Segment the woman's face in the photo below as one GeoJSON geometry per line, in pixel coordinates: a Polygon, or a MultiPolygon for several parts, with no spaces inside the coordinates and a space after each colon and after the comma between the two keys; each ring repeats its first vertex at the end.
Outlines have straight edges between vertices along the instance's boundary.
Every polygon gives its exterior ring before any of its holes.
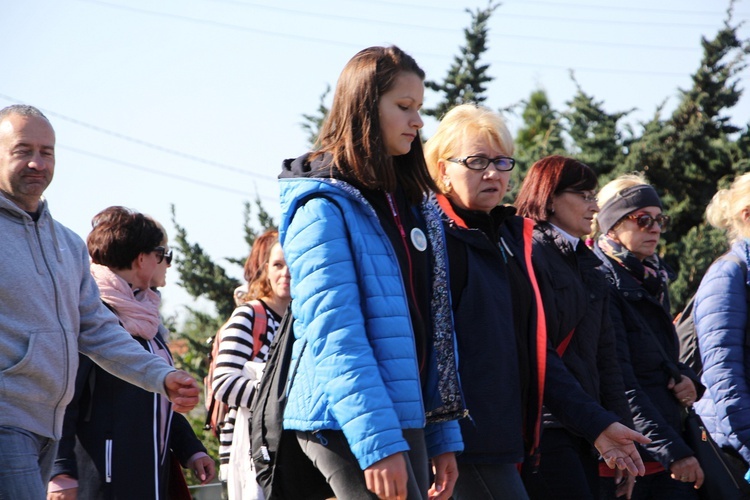
{"type": "Polygon", "coordinates": [[[281,245],[277,241],[270,250],[269,260],[267,264],[267,276],[272,290],[272,294],[280,298],[286,299],[290,298],[290,282],[291,276],[289,270],[285,261],[281,245]]]}
{"type": "MultiPolygon", "coordinates": [[[[167,269],[171,266],[171,262],[168,263],[166,258],[163,258],[161,263],[157,263],[155,271],[151,279],[150,283],[150,287],[162,287],[166,286],[166,277],[167,269]]],[[[163,246],[165,252],[169,252],[169,248],[167,240],[162,242],[161,246],[163,246]]],[[[155,253],[158,262],[159,257],[159,253],[155,253]]]]}
{"type": "Polygon", "coordinates": [[[418,131],[424,125],[419,112],[422,106],[424,94],[424,86],[421,78],[413,72],[401,72],[396,77],[392,88],[381,96],[378,105],[379,119],[383,141],[388,155],[397,156],[407,154],[411,149],[412,143],[417,136],[418,131]]]}
{"type": "Polygon", "coordinates": [[[661,229],[660,225],[655,222],[649,229],[639,227],[637,221],[629,218],[631,216],[638,216],[643,214],[647,214],[654,218],[663,212],[659,207],[652,206],[636,210],[630,214],[614,229],[610,231],[614,240],[620,243],[640,260],[642,260],[654,254],[660,239],[661,229]]]}
{"type": "MultiPolygon", "coordinates": [[[[446,195],[458,206],[468,210],[488,212],[500,204],[506,192],[511,173],[510,171],[499,171],[494,163],[488,165],[484,171],[468,169],[464,164],[450,161],[442,157],[438,162],[439,169],[447,189],[446,195]]],[[[487,139],[476,136],[467,135],[452,159],[463,159],[469,156],[481,156],[492,159],[502,156],[507,156],[506,152],[494,148],[487,139]]]]}
{"type": "Polygon", "coordinates": [[[589,191],[565,190],[558,194],[552,196],[552,205],[553,213],[549,216],[548,221],[574,237],[580,238],[590,233],[594,215],[599,210],[597,202],[595,200],[595,192],[589,191]]]}

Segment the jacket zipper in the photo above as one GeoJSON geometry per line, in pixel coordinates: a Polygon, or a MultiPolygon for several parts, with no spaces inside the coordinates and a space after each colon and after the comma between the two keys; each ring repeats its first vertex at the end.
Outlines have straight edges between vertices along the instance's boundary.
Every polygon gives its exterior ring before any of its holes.
{"type": "MultiPolygon", "coordinates": [[[[58,322],[60,326],[65,347],[64,358],[64,383],[62,393],[54,408],[58,408],[65,395],[69,382],[69,359],[68,336],[66,328],[60,316],[61,301],[60,296],[60,290],[57,283],[45,253],[39,226],[39,221],[34,221],[34,230],[37,240],[42,258],[49,274],[52,285],[55,295],[55,306],[58,322]]],[[[53,418],[53,428],[56,427],[57,413],[55,410],[53,418]]],[[[52,245],[56,245],[55,237],[53,238],[52,245]]],[[[44,213],[41,213],[39,220],[43,217],[44,213]]],[[[50,224],[49,220],[47,223],[50,224]]]]}
{"type": "Polygon", "coordinates": [[[112,439],[106,439],[105,444],[105,483],[112,483],[112,448],[113,446],[112,439]]]}

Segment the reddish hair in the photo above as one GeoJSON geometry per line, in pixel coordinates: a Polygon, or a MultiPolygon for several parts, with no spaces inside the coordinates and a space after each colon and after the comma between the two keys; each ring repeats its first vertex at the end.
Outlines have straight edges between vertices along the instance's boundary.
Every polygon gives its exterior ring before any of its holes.
{"type": "Polygon", "coordinates": [[[246,261],[244,267],[244,277],[248,284],[248,292],[244,298],[246,302],[253,299],[269,296],[272,292],[267,273],[267,267],[270,257],[271,250],[275,244],[279,242],[278,230],[274,229],[269,229],[257,238],[252,246],[251,252],[246,261]]]}
{"type": "Polygon", "coordinates": [[[552,197],[566,190],[591,191],[595,190],[597,186],[596,174],[589,166],[575,159],[558,155],[552,155],[539,160],[532,165],[526,175],[515,203],[520,215],[531,218],[536,221],[547,221],[551,213],[552,197]]]}

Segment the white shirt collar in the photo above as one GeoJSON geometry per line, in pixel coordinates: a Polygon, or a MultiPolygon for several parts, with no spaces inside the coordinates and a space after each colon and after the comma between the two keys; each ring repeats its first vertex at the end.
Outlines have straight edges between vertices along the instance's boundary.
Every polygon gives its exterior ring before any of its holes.
{"type": "Polygon", "coordinates": [[[566,240],[570,242],[574,250],[577,248],[578,243],[582,241],[582,240],[571,235],[557,226],[550,223],[553,229],[563,236],[566,240]]]}

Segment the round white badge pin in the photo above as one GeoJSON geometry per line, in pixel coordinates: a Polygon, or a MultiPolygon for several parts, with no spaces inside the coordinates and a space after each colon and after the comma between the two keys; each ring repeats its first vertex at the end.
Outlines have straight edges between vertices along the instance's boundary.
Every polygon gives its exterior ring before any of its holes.
{"type": "Polygon", "coordinates": [[[425,235],[423,231],[417,228],[412,229],[410,234],[412,243],[413,245],[418,251],[423,252],[427,249],[427,240],[425,235]]]}

